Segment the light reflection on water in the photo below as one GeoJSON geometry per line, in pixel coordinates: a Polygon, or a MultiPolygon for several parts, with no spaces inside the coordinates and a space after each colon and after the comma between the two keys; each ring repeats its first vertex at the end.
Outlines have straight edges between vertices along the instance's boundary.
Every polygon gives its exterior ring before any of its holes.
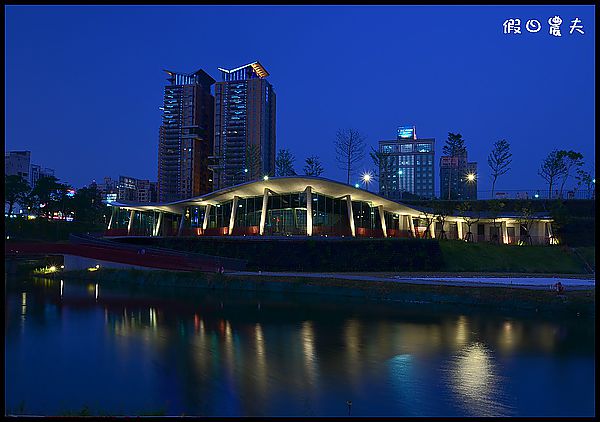
{"type": "Polygon", "coordinates": [[[483,343],[475,342],[461,349],[450,361],[449,366],[446,370],[446,381],[450,386],[456,397],[456,401],[468,415],[477,416],[508,416],[510,405],[502,400],[502,378],[497,371],[495,360],[490,350],[483,343]]]}
{"type": "Polygon", "coordinates": [[[260,307],[256,298],[241,295],[217,296],[209,292],[193,295],[187,292],[171,297],[91,284],[59,281],[53,285],[32,283],[7,291],[7,381],[13,388],[7,391],[7,404],[14,408],[26,394],[32,408],[51,415],[61,410],[49,403],[68,397],[73,410],[86,404],[91,395],[105,400],[104,411],[116,409],[135,414],[157,405],[169,414],[212,415],[307,415],[342,416],[347,413],[346,400],[353,400],[352,415],[409,416],[482,416],[576,414],[593,413],[593,331],[580,324],[554,320],[530,320],[478,312],[448,311],[419,307],[411,309],[338,303],[323,306],[298,299],[260,297],[260,307]],[[536,404],[559,389],[584,391],[569,402],[536,404]],[[532,357],[550,381],[536,381],[527,375],[532,357]],[[53,376],[38,351],[45,350],[60,376],[53,376]],[[571,375],[562,368],[566,358],[574,362],[576,371],[571,375]],[[80,362],[84,350],[87,361],[103,362],[98,368],[80,362]],[[86,389],[74,388],[82,374],[86,374],[86,389]],[[21,330],[15,331],[10,321],[21,316],[21,330]],[[38,390],[37,378],[51,384],[49,389],[38,390]],[[534,383],[536,388],[520,388],[520,382],[534,383]],[[58,318],[51,319],[47,309],[54,310],[58,318]]]}

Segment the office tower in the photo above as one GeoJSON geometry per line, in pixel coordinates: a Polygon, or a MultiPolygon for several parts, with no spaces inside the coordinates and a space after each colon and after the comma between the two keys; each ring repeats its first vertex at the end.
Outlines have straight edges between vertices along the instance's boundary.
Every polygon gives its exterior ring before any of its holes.
{"type": "Polygon", "coordinates": [[[31,183],[30,177],[31,159],[31,151],[11,151],[9,152],[5,152],[5,175],[19,175],[29,183],[31,183]]]}
{"type": "Polygon", "coordinates": [[[416,126],[399,126],[397,134],[397,140],[379,141],[379,151],[381,155],[379,173],[379,194],[392,200],[399,200],[413,197],[430,198],[434,197],[434,152],[435,138],[417,139],[416,126]]]}
{"type": "Polygon", "coordinates": [[[32,164],[31,163],[30,182],[30,186],[34,186],[41,177],[47,177],[54,176],[54,169],[44,168],[43,169],[40,165],[32,164]]]}
{"type": "Polygon", "coordinates": [[[466,149],[465,152],[457,156],[442,156],[440,159],[440,199],[450,200],[462,200],[477,199],[477,162],[468,162],[466,149]]]}
{"type": "Polygon", "coordinates": [[[211,92],[211,86],[216,81],[201,69],[191,74],[185,74],[168,71],[168,84],[164,87],[163,122],[159,130],[158,173],[158,197],[162,203],[201,195],[212,190],[212,180],[208,165],[208,158],[212,155],[214,119],[214,98],[211,92]]]}
{"type": "Polygon", "coordinates": [[[156,186],[156,182],[151,182],[148,180],[140,179],[124,176],[119,176],[119,182],[117,186],[117,200],[122,201],[129,201],[141,203],[157,202],[156,186]]]}
{"type": "Polygon", "coordinates": [[[276,137],[275,128],[276,97],[271,84],[265,79],[269,74],[258,61],[231,70],[218,68],[222,75],[222,81],[215,84],[215,125],[214,152],[212,169],[215,190],[261,178],[265,175],[273,175],[275,168],[276,137]]]}

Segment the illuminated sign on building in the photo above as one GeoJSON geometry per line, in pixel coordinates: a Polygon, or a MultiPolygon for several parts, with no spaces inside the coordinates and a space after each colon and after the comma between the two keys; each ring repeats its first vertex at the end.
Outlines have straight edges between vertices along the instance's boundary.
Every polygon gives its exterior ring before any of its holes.
{"type": "Polygon", "coordinates": [[[399,126],[398,129],[398,139],[416,139],[416,131],[415,126],[399,126]]]}

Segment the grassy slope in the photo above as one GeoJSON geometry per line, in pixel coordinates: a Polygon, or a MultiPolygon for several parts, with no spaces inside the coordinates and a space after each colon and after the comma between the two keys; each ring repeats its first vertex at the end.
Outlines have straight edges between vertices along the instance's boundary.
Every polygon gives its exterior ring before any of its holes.
{"type": "MultiPolygon", "coordinates": [[[[585,269],[581,261],[569,251],[560,247],[495,245],[480,243],[471,244],[455,241],[442,241],[440,245],[444,259],[444,271],[501,272],[550,273],[570,274],[575,273],[586,273],[585,269]]],[[[585,252],[593,257],[594,250],[585,252]]]]}

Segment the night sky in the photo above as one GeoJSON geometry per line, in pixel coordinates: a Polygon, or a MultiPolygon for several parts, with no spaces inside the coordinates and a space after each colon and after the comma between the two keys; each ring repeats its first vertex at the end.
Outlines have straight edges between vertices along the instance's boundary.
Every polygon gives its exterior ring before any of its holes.
{"type": "MultiPolygon", "coordinates": [[[[32,150],[32,162],[55,169],[58,178],[78,188],[106,176],[157,179],[158,132],[166,74],[161,69],[189,72],[202,68],[219,81],[218,67],[232,68],[258,60],[268,69],[277,97],[277,148],[289,148],[296,156],[296,171],[301,172],[306,155],[321,155],[327,179],[346,180],[336,163],[333,142],[338,128],[354,127],[366,135],[368,145],[376,146],[379,140],[395,138],[397,125],[415,124],[419,138],[436,137],[436,191],[439,191],[439,157],[448,132],[460,132],[466,140],[470,160],[479,162],[479,191],[492,189],[486,159],[495,140],[505,138],[511,143],[513,155],[512,171],[498,180],[497,189],[541,189],[546,185],[536,173],[544,156],[554,148],[574,149],[584,154],[587,171],[594,170],[595,65],[594,60],[595,19],[593,6],[466,6],[462,7],[420,6],[127,6],[9,6],[5,8],[5,90],[6,150],[32,150]],[[521,18],[521,35],[504,35],[502,23],[509,18],[521,18]],[[557,15],[562,18],[561,38],[548,34],[548,18],[557,15]],[[528,33],[524,26],[527,19],[537,19],[543,24],[540,33],[528,33]],[[569,33],[570,20],[580,18],[585,34],[569,33]]],[[[366,158],[360,170],[373,167],[366,158]]]]}

